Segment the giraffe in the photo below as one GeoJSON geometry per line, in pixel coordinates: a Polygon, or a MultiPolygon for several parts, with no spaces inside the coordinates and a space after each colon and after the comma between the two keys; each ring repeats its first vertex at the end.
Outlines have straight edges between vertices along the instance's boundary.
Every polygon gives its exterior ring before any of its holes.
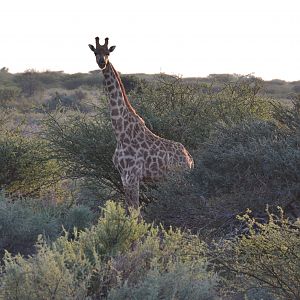
{"type": "Polygon", "coordinates": [[[105,38],[104,46],[99,44],[99,37],[96,37],[96,47],[90,44],[89,46],[96,56],[96,61],[104,76],[104,86],[107,94],[111,121],[117,142],[117,145],[113,157],[113,163],[120,174],[125,194],[126,208],[132,207],[139,208],[139,187],[141,182],[156,181],[166,176],[168,171],[173,170],[191,169],[194,165],[193,158],[181,143],[165,139],[151,132],[145,124],[144,120],[139,116],[129,101],[122,82],[118,73],[108,59],[109,55],[115,48],[115,46],[108,47],[108,38],[105,38]]]}

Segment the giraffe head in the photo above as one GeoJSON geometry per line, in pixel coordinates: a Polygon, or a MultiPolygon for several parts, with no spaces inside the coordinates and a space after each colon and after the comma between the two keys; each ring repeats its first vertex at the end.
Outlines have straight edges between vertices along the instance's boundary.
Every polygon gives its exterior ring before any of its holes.
{"type": "Polygon", "coordinates": [[[96,57],[96,61],[100,69],[102,70],[106,68],[108,61],[108,57],[111,52],[115,49],[115,46],[112,46],[108,48],[108,38],[105,38],[105,42],[104,45],[100,45],[99,41],[99,37],[97,37],[95,38],[96,42],[96,49],[93,45],[89,44],[89,48],[93,51],[96,57]]]}

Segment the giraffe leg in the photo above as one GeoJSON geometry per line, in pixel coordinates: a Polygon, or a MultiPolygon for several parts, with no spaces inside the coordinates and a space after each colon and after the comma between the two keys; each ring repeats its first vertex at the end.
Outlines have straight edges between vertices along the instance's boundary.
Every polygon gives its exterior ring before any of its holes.
{"type": "Polygon", "coordinates": [[[125,197],[127,209],[127,211],[129,207],[132,207],[136,209],[139,207],[139,178],[126,176],[122,177],[122,181],[125,193],[125,197]]]}
{"type": "Polygon", "coordinates": [[[139,207],[139,182],[135,182],[134,184],[130,185],[124,186],[125,193],[126,203],[128,207],[132,207],[136,209],[139,207]]]}

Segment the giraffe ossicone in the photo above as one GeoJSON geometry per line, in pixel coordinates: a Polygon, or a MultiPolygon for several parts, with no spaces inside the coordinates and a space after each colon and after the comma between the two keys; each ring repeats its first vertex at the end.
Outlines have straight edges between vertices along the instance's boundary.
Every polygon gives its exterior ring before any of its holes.
{"type": "Polygon", "coordinates": [[[113,162],[120,174],[124,189],[127,207],[139,208],[139,187],[141,182],[149,181],[156,181],[164,177],[170,170],[187,169],[191,169],[194,165],[193,158],[181,143],[165,139],[155,134],[148,129],[144,121],[136,112],[129,101],[120,77],[118,73],[110,62],[108,58],[110,54],[116,46],[108,47],[109,38],[105,38],[105,45],[100,45],[98,36],[96,39],[96,48],[92,45],[89,46],[96,56],[96,61],[104,76],[104,85],[107,95],[112,126],[117,140],[117,145],[113,157],[113,162]]]}

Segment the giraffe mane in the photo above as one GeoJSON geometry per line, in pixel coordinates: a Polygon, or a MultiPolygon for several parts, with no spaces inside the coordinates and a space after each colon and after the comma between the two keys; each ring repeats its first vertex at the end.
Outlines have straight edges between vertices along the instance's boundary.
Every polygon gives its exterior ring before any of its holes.
{"type": "Polygon", "coordinates": [[[144,125],[144,120],[138,115],[136,111],[132,106],[128,98],[123,84],[119,74],[115,69],[111,63],[110,64],[110,65],[117,80],[120,86],[124,99],[126,105],[131,113],[132,113],[139,118],[142,122],[144,125]]]}

